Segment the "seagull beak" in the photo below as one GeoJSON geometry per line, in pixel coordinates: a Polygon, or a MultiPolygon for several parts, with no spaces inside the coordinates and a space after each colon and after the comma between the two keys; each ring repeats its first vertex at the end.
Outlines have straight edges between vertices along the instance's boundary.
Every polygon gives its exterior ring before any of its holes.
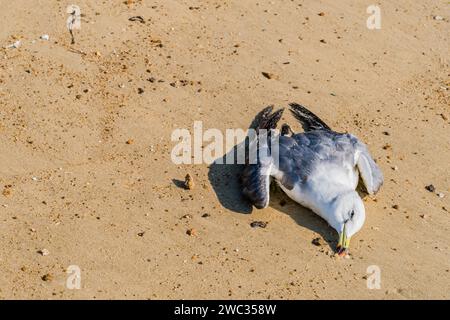
{"type": "Polygon", "coordinates": [[[337,247],[337,254],[342,257],[343,255],[344,257],[347,252],[350,244],[350,237],[347,237],[345,231],[345,225],[344,228],[343,232],[339,234],[339,241],[337,247]]]}

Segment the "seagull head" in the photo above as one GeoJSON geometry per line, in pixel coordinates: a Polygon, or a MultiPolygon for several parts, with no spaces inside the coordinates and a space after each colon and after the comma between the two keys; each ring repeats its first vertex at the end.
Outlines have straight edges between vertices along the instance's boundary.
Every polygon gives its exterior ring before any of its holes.
{"type": "Polygon", "coordinates": [[[350,243],[351,237],[361,229],[365,220],[365,209],[362,201],[359,195],[356,191],[352,191],[337,197],[334,201],[333,206],[334,211],[332,227],[339,233],[339,241],[337,247],[337,252],[339,256],[343,256],[347,253],[350,243]]]}

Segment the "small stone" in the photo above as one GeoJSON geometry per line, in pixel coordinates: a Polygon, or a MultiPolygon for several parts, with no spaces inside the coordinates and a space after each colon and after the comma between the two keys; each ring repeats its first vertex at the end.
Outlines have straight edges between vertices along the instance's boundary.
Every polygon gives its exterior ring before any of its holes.
{"type": "Polygon", "coordinates": [[[143,237],[145,233],[146,232],[140,232],[137,234],[139,237],[143,237]]]}
{"type": "Polygon", "coordinates": [[[125,144],[130,145],[134,143],[134,140],[132,139],[130,139],[125,142],[127,143],[125,144]]]}
{"type": "Polygon", "coordinates": [[[448,117],[444,114],[442,113],[440,114],[443,120],[446,121],[448,120],[448,117]]]}
{"type": "Polygon", "coordinates": [[[279,77],[272,73],[266,72],[262,72],[262,74],[265,78],[270,79],[278,79],[279,77]]]}
{"type": "Polygon", "coordinates": [[[436,195],[440,198],[444,198],[445,196],[445,194],[443,193],[439,193],[436,195]]]}
{"type": "Polygon", "coordinates": [[[42,249],[37,252],[43,256],[46,256],[50,254],[50,252],[46,249],[42,249]]]}
{"type": "Polygon", "coordinates": [[[181,219],[192,219],[193,218],[191,214],[186,214],[182,216],[181,219]]]}
{"type": "Polygon", "coordinates": [[[326,44],[327,43],[325,39],[321,39],[320,42],[326,44]]]}
{"type": "Polygon", "coordinates": [[[41,35],[40,38],[42,40],[48,41],[49,39],[49,35],[47,34],[43,34],[45,35],[41,35]]]}
{"type": "Polygon", "coordinates": [[[208,213],[205,213],[201,216],[204,218],[205,218],[212,216],[208,213]]]}
{"type": "Polygon", "coordinates": [[[441,16],[437,15],[433,17],[434,20],[441,21],[445,19],[441,16]]]}
{"type": "Polygon", "coordinates": [[[427,219],[429,217],[427,216],[429,215],[423,214],[419,216],[423,219],[427,219]]]}
{"type": "Polygon", "coordinates": [[[316,239],[315,237],[312,241],[312,244],[316,246],[322,246],[323,244],[322,239],[318,237],[316,239]]]}
{"type": "Polygon", "coordinates": [[[318,12],[318,16],[325,16],[325,13],[324,12],[320,12],[319,14],[318,12]]]}
{"type": "Polygon", "coordinates": [[[254,221],[250,223],[250,226],[253,228],[259,227],[260,228],[266,228],[267,224],[268,224],[268,222],[258,221],[254,221]]]}
{"type": "Polygon", "coordinates": [[[53,280],[53,276],[52,275],[48,273],[48,274],[43,275],[41,278],[42,280],[48,282],[48,281],[52,281],[53,280]]]}
{"type": "Polygon", "coordinates": [[[21,45],[21,41],[20,40],[16,41],[12,44],[6,47],[9,48],[13,48],[15,49],[20,47],[21,45]]]}
{"type": "Polygon", "coordinates": [[[187,235],[192,236],[196,236],[197,234],[197,233],[196,229],[192,228],[190,230],[189,228],[186,232],[187,235]]]}
{"type": "Polygon", "coordinates": [[[433,184],[432,184],[425,186],[425,189],[429,191],[430,192],[435,192],[435,188],[433,184]]]}
{"type": "Polygon", "coordinates": [[[396,204],[392,206],[392,208],[398,210],[399,209],[399,205],[396,204]]]}
{"type": "Polygon", "coordinates": [[[189,174],[188,173],[185,177],[185,180],[184,185],[186,189],[191,190],[195,187],[194,181],[191,175],[189,174]]]}
{"type": "Polygon", "coordinates": [[[143,88],[139,88],[137,89],[138,93],[139,94],[143,94],[144,93],[144,89],[143,88]]]}

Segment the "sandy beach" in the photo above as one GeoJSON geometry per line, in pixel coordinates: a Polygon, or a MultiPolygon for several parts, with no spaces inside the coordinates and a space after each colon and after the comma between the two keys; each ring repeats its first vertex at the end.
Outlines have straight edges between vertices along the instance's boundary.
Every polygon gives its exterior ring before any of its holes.
{"type": "MultiPolygon", "coordinates": [[[[98,1],[76,0],[81,12],[80,29],[73,29],[74,44],[66,26],[68,1],[2,1],[0,15],[0,215],[0,299],[450,299],[450,194],[449,3],[441,0],[359,1],[306,0],[254,1],[184,0],[98,1]],[[348,258],[335,257],[337,234],[326,222],[291,200],[278,189],[273,188],[269,207],[262,210],[252,209],[240,193],[239,166],[212,164],[175,164],[171,159],[173,130],[182,128],[193,131],[194,121],[201,121],[204,129],[248,128],[254,117],[265,106],[286,107],[291,101],[307,106],[338,132],[350,132],[364,141],[383,172],[386,181],[376,197],[364,197],[367,218],[363,229],[354,237],[348,258]],[[381,15],[380,29],[367,27],[369,5],[378,5],[381,15]],[[380,288],[367,287],[372,268],[379,270],[380,288]],[[187,173],[192,176],[195,186],[191,191],[181,187],[187,173]],[[78,271],[79,287],[67,286],[72,270],[78,271]],[[267,222],[265,228],[250,226],[253,221],[267,222]]],[[[298,132],[302,128],[287,111],[281,119],[298,132]]]]}

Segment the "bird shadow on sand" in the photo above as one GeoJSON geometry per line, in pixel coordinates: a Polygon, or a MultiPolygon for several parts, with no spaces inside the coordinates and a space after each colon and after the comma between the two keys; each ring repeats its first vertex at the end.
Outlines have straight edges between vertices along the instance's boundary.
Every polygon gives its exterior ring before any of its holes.
{"type": "MultiPolygon", "coordinates": [[[[242,164],[232,163],[227,163],[226,159],[229,159],[230,153],[234,153],[234,159],[236,159],[237,151],[245,146],[245,141],[234,146],[229,152],[222,157],[217,159],[209,167],[208,178],[217,197],[222,206],[227,209],[234,212],[244,214],[251,214],[254,208],[241,192],[242,188],[240,182],[240,175],[244,167],[242,164]]],[[[269,206],[290,216],[297,224],[314,232],[320,235],[333,251],[337,243],[337,233],[321,218],[308,209],[291,200],[274,182],[272,182],[269,206]]],[[[261,114],[258,114],[253,121],[249,128],[255,128],[261,114]]]]}

